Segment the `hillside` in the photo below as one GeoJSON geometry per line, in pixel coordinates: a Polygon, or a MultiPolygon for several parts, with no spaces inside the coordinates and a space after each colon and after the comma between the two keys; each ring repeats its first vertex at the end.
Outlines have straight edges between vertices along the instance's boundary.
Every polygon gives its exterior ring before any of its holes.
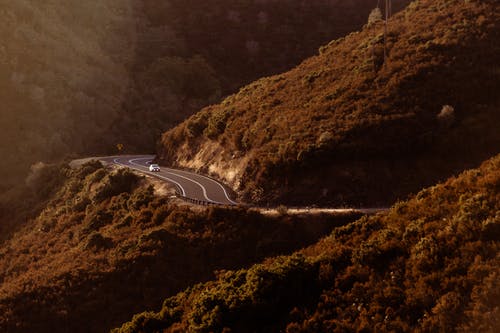
{"type": "MultiPolygon", "coordinates": [[[[358,0],[345,1],[337,0],[322,0],[310,1],[294,0],[242,1],[222,0],[209,2],[202,0],[137,0],[137,22],[138,46],[135,50],[134,60],[130,70],[131,83],[122,111],[114,122],[105,138],[108,148],[121,141],[129,152],[151,152],[164,131],[175,126],[205,106],[218,102],[221,98],[260,77],[282,72],[296,65],[303,59],[314,54],[319,46],[334,38],[338,38],[361,27],[367,20],[369,12],[376,5],[376,1],[358,0]]],[[[394,1],[394,11],[400,10],[409,0],[394,1]]]]}
{"type": "MultiPolygon", "coordinates": [[[[219,101],[221,97],[256,78],[286,70],[314,52],[321,44],[358,28],[365,22],[369,12],[374,5],[372,1],[355,0],[344,6],[342,1],[316,1],[312,3],[299,0],[283,1],[218,1],[209,3],[199,0],[182,1],[174,0],[105,0],[100,2],[19,0],[3,2],[0,11],[3,18],[0,22],[0,100],[3,106],[0,116],[1,161],[0,170],[4,176],[0,181],[0,191],[23,180],[32,164],[38,161],[57,161],[67,156],[117,153],[117,143],[126,151],[140,153],[152,152],[161,134],[206,105],[219,101]]],[[[408,0],[397,1],[401,8],[408,0]]]]}
{"type": "Polygon", "coordinates": [[[106,0],[98,2],[20,0],[16,1],[2,1],[0,27],[0,100],[2,104],[0,115],[0,141],[1,171],[0,189],[23,179],[28,172],[31,164],[37,161],[58,158],[71,153],[84,152],[95,144],[91,139],[101,136],[113,114],[117,112],[128,84],[127,63],[134,53],[135,31],[131,1],[106,0]]]}
{"type": "Polygon", "coordinates": [[[5,206],[0,200],[0,332],[14,333],[103,332],[117,326],[141,310],[159,308],[162,300],[194,284],[212,279],[216,271],[244,267],[273,255],[286,254],[313,243],[336,227],[358,219],[360,214],[349,213],[332,216],[266,216],[243,208],[203,207],[180,206],[164,195],[159,195],[147,180],[125,169],[107,170],[97,162],[91,162],[78,169],[71,169],[66,166],[49,165],[41,166],[30,177],[29,187],[5,206]]]}
{"type": "Polygon", "coordinates": [[[164,164],[193,169],[210,174],[230,184],[240,195],[240,199],[255,203],[284,202],[293,204],[356,205],[385,205],[471,166],[498,152],[500,146],[499,79],[500,47],[498,41],[500,22],[496,1],[420,0],[412,3],[404,10],[391,18],[388,26],[387,59],[383,57],[383,23],[378,21],[364,27],[361,31],[333,41],[320,49],[319,55],[310,58],[289,72],[261,79],[245,87],[219,104],[207,107],[174,129],[165,133],[158,148],[159,161],[164,164]]]}
{"type": "Polygon", "coordinates": [[[500,159],[499,155],[482,164],[480,168],[468,171],[439,185],[425,189],[406,202],[398,202],[390,211],[370,217],[365,217],[351,224],[335,229],[333,233],[316,244],[289,256],[277,257],[246,269],[223,272],[213,281],[197,285],[165,300],[160,312],[145,312],[137,315],[114,333],[190,332],[352,332],[356,331],[407,332],[499,332],[500,325],[500,159]]]}
{"type": "MultiPolygon", "coordinates": [[[[154,41],[175,35],[175,49],[170,45],[163,47],[180,54],[198,54],[204,57],[217,74],[223,93],[236,90],[243,85],[263,76],[284,71],[299,63],[303,59],[312,55],[319,46],[334,38],[340,37],[360,28],[367,20],[369,13],[376,5],[378,1],[356,0],[347,1],[333,0],[302,1],[298,0],[266,0],[262,1],[246,0],[239,1],[221,0],[214,2],[199,0],[143,0],[142,9],[147,20],[149,30],[144,30],[146,34],[156,32],[154,41]]],[[[397,12],[409,3],[409,0],[393,0],[393,11],[397,12]]],[[[147,47],[147,53],[140,58],[151,58],[151,47],[147,47]]],[[[148,45],[153,47],[153,53],[163,45],[157,43],[148,45]]]]}

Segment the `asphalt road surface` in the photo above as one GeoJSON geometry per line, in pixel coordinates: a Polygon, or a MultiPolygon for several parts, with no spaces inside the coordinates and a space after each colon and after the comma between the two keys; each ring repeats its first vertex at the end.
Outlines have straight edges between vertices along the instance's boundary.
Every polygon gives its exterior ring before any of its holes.
{"type": "Polygon", "coordinates": [[[230,198],[229,192],[222,184],[211,178],[191,172],[163,167],[159,172],[149,172],[149,166],[154,158],[154,155],[135,155],[137,156],[109,157],[98,158],[103,162],[116,164],[121,166],[125,166],[130,168],[166,181],[176,186],[179,194],[184,197],[189,199],[216,204],[227,205],[236,205],[237,203],[230,198]]]}

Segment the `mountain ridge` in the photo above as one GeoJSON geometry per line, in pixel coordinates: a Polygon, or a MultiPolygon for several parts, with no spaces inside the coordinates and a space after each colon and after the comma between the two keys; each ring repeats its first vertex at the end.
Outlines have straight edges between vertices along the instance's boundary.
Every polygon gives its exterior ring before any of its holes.
{"type": "Polygon", "coordinates": [[[99,162],[94,160],[74,168],[64,165],[41,165],[36,174],[31,175],[29,187],[5,206],[0,201],[0,324],[0,332],[104,332],[122,323],[135,313],[147,308],[155,308],[161,305],[162,300],[196,283],[212,279],[216,271],[244,266],[271,255],[287,253],[312,243],[336,227],[353,221],[362,214],[355,212],[344,212],[335,214],[289,215],[285,213],[266,215],[244,207],[202,206],[190,205],[171,198],[174,190],[162,193],[149,181],[126,168],[106,168],[99,162]]]}
{"type": "Polygon", "coordinates": [[[303,202],[333,205],[359,205],[386,204],[481,161],[495,153],[500,142],[495,129],[499,123],[497,90],[500,82],[495,70],[499,60],[497,39],[499,27],[494,1],[473,2],[451,1],[417,1],[390,19],[387,43],[388,57],[384,66],[383,51],[383,23],[379,21],[321,48],[319,55],[308,59],[291,71],[259,80],[245,87],[219,104],[208,107],[164,135],[158,146],[159,162],[209,173],[231,184],[243,200],[251,202],[303,202]],[[439,115],[447,104],[452,108],[448,116],[439,115]],[[465,139],[472,136],[480,136],[479,141],[465,139]]]}
{"type": "Polygon", "coordinates": [[[290,255],[271,258],[245,269],[221,272],[214,280],[196,285],[164,301],[161,309],[137,314],[112,333],[193,332],[325,332],[370,331],[426,332],[443,331],[494,332],[500,328],[498,317],[500,310],[499,257],[500,243],[500,154],[482,163],[480,167],[466,171],[440,184],[424,189],[408,200],[396,203],[389,211],[362,218],[345,226],[337,228],[328,236],[314,244],[290,255]]]}

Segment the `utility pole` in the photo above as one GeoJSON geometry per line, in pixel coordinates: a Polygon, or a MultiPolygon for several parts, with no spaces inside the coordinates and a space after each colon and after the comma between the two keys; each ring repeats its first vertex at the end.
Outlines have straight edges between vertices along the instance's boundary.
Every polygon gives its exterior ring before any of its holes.
{"type": "Polygon", "coordinates": [[[387,51],[387,38],[388,22],[389,14],[390,0],[385,0],[385,14],[384,33],[384,67],[386,67],[387,51]]]}

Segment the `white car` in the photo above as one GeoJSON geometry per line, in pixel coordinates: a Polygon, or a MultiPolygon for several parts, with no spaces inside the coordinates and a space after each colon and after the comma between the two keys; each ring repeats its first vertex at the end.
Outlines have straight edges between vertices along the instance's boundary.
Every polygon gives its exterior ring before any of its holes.
{"type": "Polygon", "coordinates": [[[149,169],[149,171],[154,172],[159,172],[160,170],[160,166],[157,164],[150,164],[149,169]]]}

